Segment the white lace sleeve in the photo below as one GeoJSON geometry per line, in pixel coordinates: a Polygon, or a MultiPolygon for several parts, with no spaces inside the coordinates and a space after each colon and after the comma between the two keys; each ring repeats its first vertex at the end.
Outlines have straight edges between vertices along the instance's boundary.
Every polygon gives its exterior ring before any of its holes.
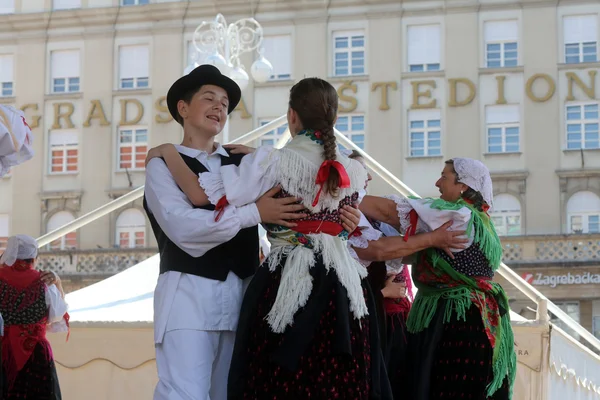
{"type": "Polygon", "coordinates": [[[33,157],[33,137],[30,129],[25,120],[23,112],[11,106],[4,105],[0,105],[0,177],[7,173],[11,168],[28,160],[33,157]]]}
{"type": "Polygon", "coordinates": [[[379,240],[382,236],[381,232],[374,229],[362,212],[360,219],[357,229],[359,229],[362,235],[358,236],[351,236],[347,242],[347,246],[351,256],[356,260],[362,265],[366,267],[372,262],[366,261],[360,259],[354,249],[355,248],[366,249],[369,245],[368,241],[374,241],[379,240]]]}
{"type": "Polygon", "coordinates": [[[66,332],[68,329],[66,322],[63,317],[68,310],[68,306],[57,287],[54,284],[47,287],[45,296],[46,304],[48,308],[48,314],[49,312],[48,321],[49,325],[46,329],[51,332],[66,332]]]}
{"type": "MultiPolygon", "coordinates": [[[[397,195],[384,196],[384,197],[394,201],[396,203],[396,207],[400,223],[400,234],[404,235],[410,226],[411,225],[410,221],[409,214],[413,209],[413,207],[407,198],[401,197],[397,195]]],[[[426,225],[419,219],[416,233],[428,231],[426,225]]]]}
{"type": "Polygon", "coordinates": [[[225,194],[229,204],[239,207],[254,202],[264,193],[274,187],[277,182],[274,182],[272,176],[275,174],[270,173],[271,167],[278,158],[278,151],[272,147],[268,146],[261,146],[252,153],[243,157],[239,166],[231,165],[222,166],[219,172],[207,172],[199,174],[199,181],[200,185],[205,191],[211,203],[214,204],[225,194]]]}

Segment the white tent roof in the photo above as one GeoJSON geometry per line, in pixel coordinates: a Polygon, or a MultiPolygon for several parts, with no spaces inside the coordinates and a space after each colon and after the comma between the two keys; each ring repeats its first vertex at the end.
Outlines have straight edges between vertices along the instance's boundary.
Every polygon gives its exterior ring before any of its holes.
{"type": "Polygon", "coordinates": [[[96,322],[142,322],[151,323],[153,319],[153,297],[159,273],[159,255],[157,254],[124,271],[104,280],[66,295],[66,300],[69,306],[70,321],[79,323],[96,322]]]}

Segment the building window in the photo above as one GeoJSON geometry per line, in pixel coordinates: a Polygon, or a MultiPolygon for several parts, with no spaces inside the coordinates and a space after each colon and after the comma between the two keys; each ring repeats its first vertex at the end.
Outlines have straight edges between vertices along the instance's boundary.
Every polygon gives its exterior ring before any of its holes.
{"type": "Polygon", "coordinates": [[[290,80],[292,76],[292,44],[291,35],[280,35],[278,36],[267,36],[263,38],[264,57],[270,61],[273,67],[273,73],[270,77],[270,80],[290,80]]]}
{"type": "MultiPolygon", "coordinates": [[[[51,250],[58,250],[77,249],[77,233],[73,231],[54,241],[49,244],[48,247],[51,250]]],[[[48,233],[62,227],[68,223],[72,222],[75,218],[70,212],[64,211],[60,211],[55,214],[48,220],[47,227],[47,231],[48,233]]]]}
{"type": "Polygon", "coordinates": [[[597,62],[597,23],[598,15],[566,16],[563,19],[564,50],[565,54],[565,63],[569,64],[578,63],[597,62]]]}
{"type": "Polygon", "coordinates": [[[419,110],[409,112],[409,153],[411,157],[430,156],[439,156],[442,154],[441,149],[441,115],[439,110],[419,110]]]}
{"type": "MultiPolygon", "coordinates": [[[[260,138],[260,146],[264,145],[269,146],[275,146],[282,137],[289,125],[285,124],[277,128],[268,132],[260,138]]],[[[259,123],[261,127],[272,121],[270,120],[260,120],[259,123]]]]}
{"type": "Polygon", "coordinates": [[[334,32],[333,37],[333,60],[334,66],[333,70],[334,76],[365,75],[365,51],[366,47],[364,30],[355,31],[334,32]]]}
{"type": "Polygon", "coordinates": [[[142,170],[145,166],[145,160],[148,149],[148,130],[144,127],[128,127],[119,127],[119,170],[142,170]]]}
{"type": "Polygon", "coordinates": [[[51,93],[61,93],[80,92],[80,54],[78,50],[71,50],[67,51],[51,51],[51,80],[52,84],[51,93]]]}
{"type": "Polygon", "coordinates": [[[14,60],[12,55],[0,55],[0,97],[9,97],[14,96],[14,87],[13,64],[14,60]]]}
{"type": "Polygon", "coordinates": [[[507,194],[501,194],[494,197],[494,202],[491,216],[495,226],[496,231],[499,236],[521,235],[521,208],[519,200],[514,196],[507,194]]]}
{"type": "Polygon", "coordinates": [[[486,121],[487,143],[487,151],[490,153],[505,153],[518,152],[520,149],[520,119],[519,106],[515,105],[502,105],[498,106],[486,106],[486,121]]]}
{"type": "Polygon", "coordinates": [[[116,222],[116,247],[123,248],[141,248],[145,247],[146,221],[142,212],[134,208],[130,208],[120,213],[116,222]]]}
{"type": "Polygon", "coordinates": [[[441,69],[440,59],[441,61],[441,33],[440,24],[430,25],[409,26],[407,35],[408,45],[408,57],[409,71],[413,72],[438,71],[441,69]]]}
{"type": "Polygon", "coordinates": [[[120,46],[119,51],[119,89],[132,89],[149,88],[149,48],[145,45],[141,45],[139,46],[120,46]]]}
{"type": "MultiPolygon", "coordinates": [[[[578,323],[580,322],[580,305],[578,301],[569,301],[567,302],[555,302],[555,306],[556,305],[570,317],[578,323]]],[[[550,313],[550,321],[564,331],[572,336],[577,340],[579,340],[579,335],[565,324],[565,323],[554,315],[555,314],[550,313]]]]}
{"type": "Polygon", "coordinates": [[[81,0],[53,0],[53,9],[55,10],[59,10],[72,9],[81,8],[81,0]]]}
{"type": "Polygon", "coordinates": [[[0,14],[11,14],[15,12],[15,1],[13,0],[0,0],[0,14]]]}
{"type": "Polygon", "coordinates": [[[592,304],[592,309],[593,321],[592,332],[596,338],[600,339],[600,300],[594,300],[592,304]]]}
{"type": "Polygon", "coordinates": [[[149,4],[149,0],[121,0],[121,5],[125,6],[136,5],[140,5],[149,4]]]}
{"type": "Polygon", "coordinates": [[[73,131],[50,131],[49,137],[50,151],[50,173],[55,174],[74,173],[78,172],[78,133],[73,131]]]}
{"type": "Polygon", "coordinates": [[[361,149],[364,150],[365,148],[365,119],[364,115],[344,115],[338,117],[335,127],[343,134],[361,149]]]}
{"type": "Polygon", "coordinates": [[[596,149],[600,148],[599,126],[600,126],[599,109],[599,103],[586,103],[588,104],[566,105],[566,115],[567,149],[596,149]]]}
{"type": "Polygon", "coordinates": [[[593,192],[585,191],[580,191],[571,196],[567,204],[568,232],[576,234],[600,233],[600,197],[593,192]]]}
{"type": "Polygon", "coordinates": [[[485,49],[486,65],[488,68],[509,67],[514,67],[518,65],[518,24],[516,20],[510,21],[489,21],[484,23],[485,49]]]}
{"type": "Polygon", "coordinates": [[[7,214],[0,214],[0,251],[4,251],[6,248],[7,243],[9,236],[9,228],[10,216],[7,214]]]}

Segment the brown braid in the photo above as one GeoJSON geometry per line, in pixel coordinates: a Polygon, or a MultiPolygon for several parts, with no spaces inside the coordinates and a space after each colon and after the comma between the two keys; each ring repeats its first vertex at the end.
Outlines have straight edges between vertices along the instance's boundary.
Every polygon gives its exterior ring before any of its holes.
{"type": "MultiPolygon", "coordinates": [[[[315,130],[320,132],[324,149],[323,153],[325,160],[336,160],[336,153],[337,145],[334,133],[334,126],[337,114],[338,104],[338,98],[337,93],[334,87],[326,81],[318,78],[305,78],[293,86],[290,93],[289,107],[297,113],[303,128],[315,130]]],[[[329,176],[324,188],[331,196],[337,196],[340,177],[338,172],[335,168],[331,168],[329,176]]]]}
{"type": "MultiPolygon", "coordinates": [[[[475,208],[480,211],[483,211],[483,206],[487,204],[483,198],[481,193],[469,187],[462,193],[461,197],[466,201],[472,203],[475,208]]],[[[452,172],[456,175],[455,183],[459,183],[460,178],[456,172],[454,168],[454,164],[453,160],[448,160],[444,163],[452,166],[452,172]]]]}

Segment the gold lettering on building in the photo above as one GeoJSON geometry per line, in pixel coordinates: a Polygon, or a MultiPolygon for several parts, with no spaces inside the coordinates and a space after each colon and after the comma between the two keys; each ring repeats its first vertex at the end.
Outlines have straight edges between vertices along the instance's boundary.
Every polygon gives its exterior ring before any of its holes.
{"type": "Polygon", "coordinates": [[[567,72],[566,76],[568,80],[568,94],[566,98],[567,101],[575,101],[576,99],[573,93],[573,88],[574,84],[582,90],[589,99],[595,99],[595,79],[597,71],[593,70],[589,70],[588,73],[590,80],[590,85],[588,86],[573,72],[567,72]]]}
{"type": "MultiPolygon", "coordinates": [[[[36,128],[40,125],[40,121],[42,117],[41,115],[35,115],[31,117],[31,121],[29,125],[31,129],[36,128]]],[[[33,103],[29,103],[24,105],[19,109],[25,113],[27,109],[31,109],[34,111],[38,111],[38,104],[33,103]]]]}
{"type": "Polygon", "coordinates": [[[450,95],[449,103],[448,104],[450,107],[465,106],[471,103],[475,97],[476,93],[476,88],[473,82],[466,78],[453,78],[448,80],[449,87],[450,91],[449,95],[450,95]],[[458,93],[457,95],[458,88],[458,84],[465,85],[468,91],[467,97],[463,100],[458,100],[458,93]]]}
{"type": "Polygon", "coordinates": [[[121,119],[118,126],[127,126],[134,125],[138,124],[141,120],[143,116],[144,111],[142,103],[136,99],[120,99],[121,111],[121,119]],[[133,104],[137,109],[137,114],[132,120],[128,120],[127,115],[128,104],[133,104]]]}
{"type": "Polygon", "coordinates": [[[166,96],[161,96],[163,97],[158,98],[156,102],[155,103],[155,107],[158,113],[155,116],[155,121],[158,123],[167,123],[173,120],[173,119],[170,113],[166,104],[166,96]],[[160,115],[162,114],[167,114],[165,115],[160,115]]]}
{"type": "Polygon", "coordinates": [[[239,102],[234,111],[238,111],[242,114],[239,116],[243,119],[247,119],[252,117],[252,116],[248,111],[246,104],[243,98],[244,97],[241,97],[239,102]]]}
{"type": "Polygon", "coordinates": [[[497,88],[497,96],[496,103],[494,104],[500,105],[508,104],[507,103],[504,92],[504,84],[506,77],[507,76],[499,75],[501,76],[496,76],[497,88]]]}
{"type": "Polygon", "coordinates": [[[74,127],[72,122],[71,117],[74,111],[74,105],[71,103],[63,102],[53,103],[54,111],[54,122],[51,129],[73,129],[74,127]],[[66,123],[65,127],[61,123],[62,118],[66,123]],[[67,109],[64,112],[60,110],[64,107],[67,109]]]}
{"type": "Polygon", "coordinates": [[[385,111],[390,109],[388,101],[388,89],[397,90],[397,83],[394,81],[390,81],[388,82],[376,82],[372,84],[371,91],[375,92],[377,89],[381,88],[381,98],[379,108],[379,110],[385,111]]]}
{"type": "Polygon", "coordinates": [[[107,119],[106,115],[100,100],[91,100],[91,107],[87,117],[83,124],[84,127],[88,127],[91,126],[91,119],[99,119],[99,126],[107,126],[111,124],[107,119]]]}
{"type": "Polygon", "coordinates": [[[528,79],[526,83],[526,94],[532,101],[540,103],[548,101],[554,94],[556,89],[554,80],[547,74],[535,74],[528,79]],[[539,96],[535,94],[533,88],[536,81],[540,79],[546,82],[547,87],[546,94],[539,96]]]}
{"type": "Polygon", "coordinates": [[[356,97],[344,94],[345,91],[348,90],[355,94],[357,93],[357,86],[351,81],[345,81],[337,90],[339,100],[350,104],[347,106],[345,106],[340,103],[338,107],[338,111],[343,113],[347,113],[355,111],[357,107],[358,103],[356,97]]]}
{"type": "Polygon", "coordinates": [[[436,80],[426,80],[424,81],[411,81],[412,89],[412,100],[411,109],[426,109],[435,108],[437,105],[437,100],[433,99],[428,103],[420,104],[420,98],[432,99],[432,89],[436,88],[436,80]],[[424,91],[421,91],[420,85],[429,86],[432,88],[424,91]]]}

